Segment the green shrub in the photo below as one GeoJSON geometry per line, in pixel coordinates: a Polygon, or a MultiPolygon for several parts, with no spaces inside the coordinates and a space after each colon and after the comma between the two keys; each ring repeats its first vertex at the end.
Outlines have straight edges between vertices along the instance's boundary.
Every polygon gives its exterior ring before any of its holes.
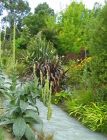
{"type": "Polygon", "coordinates": [[[52,96],[52,103],[54,104],[58,104],[64,102],[64,100],[67,100],[70,96],[71,95],[63,91],[62,92],[56,93],[56,94],[52,96]]]}
{"type": "Polygon", "coordinates": [[[84,105],[94,101],[94,97],[92,93],[91,89],[83,89],[79,90],[74,90],[72,95],[72,99],[77,100],[79,103],[80,104],[84,105]]]}
{"type": "Polygon", "coordinates": [[[9,57],[4,57],[3,60],[4,70],[7,74],[8,75],[12,74],[13,68],[13,58],[10,56],[11,57],[7,56],[9,57]]]}
{"type": "Polygon", "coordinates": [[[79,85],[81,82],[82,71],[81,67],[78,67],[78,64],[74,61],[69,61],[68,66],[67,64],[66,69],[70,70],[68,71],[68,75],[69,79],[68,78],[67,84],[70,86],[76,87],[79,86],[79,85]]]}
{"type": "Polygon", "coordinates": [[[101,88],[99,85],[99,87],[95,89],[95,101],[99,102],[106,101],[107,101],[107,86],[105,85],[103,86],[102,84],[101,88]]]}
{"type": "Polygon", "coordinates": [[[16,68],[17,72],[20,77],[25,75],[25,72],[26,68],[25,64],[21,63],[17,63],[16,68]]]}

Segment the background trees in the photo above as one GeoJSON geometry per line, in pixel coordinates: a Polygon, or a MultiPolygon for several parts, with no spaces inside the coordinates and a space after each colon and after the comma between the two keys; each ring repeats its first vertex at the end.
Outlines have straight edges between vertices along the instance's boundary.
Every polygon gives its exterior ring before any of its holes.
{"type": "Polygon", "coordinates": [[[107,10],[107,2],[104,7],[101,9],[102,8],[98,9],[97,8],[97,13],[98,15],[95,23],[97,23],[94,26],[93,31],[91,35],[91,45],[90,52],[93,58],[93,62],[92,60],[91,65],[90,67],[92,72],[92,81],[93,87],[95,91],[94,92],[96,91],[99,95],[101,97],[105,100],[107,99],[107,87],[106,89],[107,83],[107,70],[106,72],[107,66],[107,39],[106,41],[107,35],[107,16],[106,18],[107,10]]]}
{"type": "Polygon", "coordinates": [[[28,15],[29,11],[30,13],[30,8],[28,2],[27,2],[23,0],[10,0],[8,1],[4,0],[3,3],[5,9],[7,10],[8,14],[7,19],[9,23],[10,27],[10,29],[13,25],[14,19],[15,21],[15,22],[17,26],[17,27],[21,28],[22,24],[21,26],[22,22],[21,24],[23,18],[28,15]]]}
{"type": "Polygon", "coordinates": [[[49,7],[47,3],[42,3],[44,4],[39,4],[35,9],[35,10],[34,14],[30,14],[29,16],[24,19],[24,24],[29,30],[31,34],[31,35],[35,35],[40,31],[41,31],[46,28],[47,28],[46,22],[47,20],[50,16],[54,16],[54,10],[49,7]]]}
{"type": "MultiPolygon", "coordinates": [[[[13,38],[13,31],[14,21],[15,23],[16,33],[16,37],[17,39],[20,35],[23,27],[22,22],[22,21],[25,17],[26,16],[29,14],[30,10],[30,8],[28,2],[27,2],[23,0],[8,0],[10,1],[3,0],[5,1],[1,2],[3,9],[4,10],[7,12],[7,15],[3,17],[5,18],[2,19],[2,27],[4,27],[4,28],[2,32],[4,34],[3,37],[4,35],[4,40],[2,44],[3,46],[3,48],[7,48],[6,46],[8,46],[7,44],[7,41],[9,45],[11,45],[10,41],[11,42],[13,38]]],[[[11,48],[7,47],[9,48],[9,49],[11,48]]]]}
{"type": "MultiPolygon", "coordinates": [[[[6,49],[10,47],[11,45],[13,30],[13,24],[15,20],[16,26],[16,43],[17,53],[16,51],[18,61],[20,61],[19,57],[23,49],[23,51],[26,56],[25,58],[27,57],[29,50],[37,50],[36,46],[38,45],[36,44],[32,44],[32,42],[35,42],[38,33],[41,32],[41,39],[51,43],[53,44],[52,46],[57,50],[58,54],[64,55],[68,53],[76,53],[80,52],[81,49],[88,50],[89,50],[90,56],[91,56],[96,60],[92,62],[90,68],[92,72],[92,75],[96,75],[97,79],[98,77],[102,77],[102,72],[104,77],[106,75],[104,66],[105,64],[107,50],[106,47],[106,31],[107,27],[106,20],[106,7],[106,3],[105,6],[101,8],[101,7],[97,2],[95,5],[93,9],[91,10],[86,9],[84,5],[81,3],[72,2],[66,9],[66,10],[59,14],[60,15],[55,15],[54,10],[49,7],[47,3],[39,4],[35,9],[35,10],[34,14],[30,13],[30,9],[29,4],[25,1],[21,0],[17,0],[17,1],[12,0],[6,1],[6,0],[0,3],[1,13],[2,14],[3,9],[7,10],[8,14],[6,18],[3,19],[3,23],[8,22],[8,27],[3,29],[2,32],[1,38],[2,44],[2,49],[6,48],[6,49]],[[6,37],[4,41],[4,37],[6,33],[6,37]],[[100,72],[101,76],[97,76],[100,72]],[[103,70],[101,67],[103,64],[103,70]]],[[[7,55],[5,50],[5,54],[7,55]]],[[[7,51],[8,53],[9,55],[9,51],[7,51]]],[[[11,48],[10,51],[11,53],[11,48]]]]}
{"type": "Polygon", "coordinates": [[[85,35],[86,31],[86,25],[89,18],[89,11],[86,9],[85,8],[83,4],[81,3],[72,2],[66,10],[62,15],[62,18],[60,22],[61,29],[59,33],[59,38],[61,47],[59,47],[60,51],[62,51],[62,53],[75,52],[77,52],[81,49],[79,48],[84,48],[86,44],[83,43],[86,41],[85,35]]]}

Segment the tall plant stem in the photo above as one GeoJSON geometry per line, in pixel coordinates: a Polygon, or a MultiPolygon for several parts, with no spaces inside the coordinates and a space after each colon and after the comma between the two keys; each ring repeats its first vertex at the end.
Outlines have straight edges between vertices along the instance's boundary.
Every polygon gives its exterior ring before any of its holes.
{"type": "Polygon", "coordinates": [[[15,26],[15,22],[14,20],[13,33],[13,71],[15,68],[15,55],[16,51],[15,46],[15,33],[16,35],[15,26]]]}
{"type": "Polygon", "coordinates": [[[6,22],[4,32],[4,42],[6,38],[7,26],[7,16],[6,18],[6,22]]]}
{"type": "Polygon", "coordinates": [[[1,56],[2,52],[1,45],[1,26],[0,29],[0,67],[2,63],[1,56]]]}

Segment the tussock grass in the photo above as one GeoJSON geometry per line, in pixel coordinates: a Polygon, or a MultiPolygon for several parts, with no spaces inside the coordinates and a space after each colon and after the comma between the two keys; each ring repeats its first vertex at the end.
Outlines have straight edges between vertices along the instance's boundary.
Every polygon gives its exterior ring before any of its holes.
{"type": "Polygon", "coordinates": [[[38,136],[38,140],[53,140],[53,135],[51,134],[46,135],[43,131],[42,133],[39,133],[38,136]]]}

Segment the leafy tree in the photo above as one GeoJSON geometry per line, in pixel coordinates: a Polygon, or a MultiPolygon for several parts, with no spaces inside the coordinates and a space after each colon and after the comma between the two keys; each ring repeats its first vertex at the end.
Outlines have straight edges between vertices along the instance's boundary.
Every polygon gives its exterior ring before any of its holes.
{"type": "Polygon", "coordinates": [[[45,16],[37,14],[31,14],[25,18],[23,22],[24,25],[29,29],[31,36],[34,36],[35,35],[44,28],[46,28],[45,17],[45,16]]]}
{"type": "Polygon", "coordinates": [[[93,37],[93,41],[94,47],[93,45],[94,52],[98,55],[99,55],[105,52],[106,54],[107,52],[107,47],[106,49],[107,43],[107,39],[106,41],[107,35],[107,16],[106,18],[107,10],[107,3],[106,3],[102,10],[101,10],[98,18],[99,22],[98,23],[100,24],[97,24],[96,29],[93,35],[94,39],[93,37]],[[96,35],[98,36],[95,36],[96,35]]]}
{"type": "Polygon", "coordinates": [[[3,18],[4,22],[8,22],[9,24],[9,30],[10,28],[9,35],[11,40],[12,36],[12,32],[14,24],[14,20],[15,22],[17,31],[16,29],[16,33],[17,37],[20,33],[22,26],[22,19],[29,14],[30,10],[30,8],[28,2],[27,2],[23,0],[4,0],[2,3],[4,7],[4,8],[8,13],[8,14],[5,18],[4,16],[4,20],[3,18]]]}
{"type": "Polygon", "coordinates": [[[0,3],[0,15],[2,15],[3,11],[3,6],[1,1],[0,3]]]}
{"type": "Polygon", "coordinates": [[[54,10],[50,8],[48,4],[45,2],[43,4],[39,4],[35,9],[35,14],[39,14],[46,15],[46,14],[52,16],[54,16],[54,10]]]}
{"type": "Polygon", "coordinates": [[[36,35],[39,31],[43,31],[42,30],[47,28],[47,26],[46,22],[49,17],[54,16],[54,10],[49,7],[47,3],[42,3],[44,4],[39,4],[35,9],[35,13],[33,14],[31,14],[25,18],[23,22],[25,26],[26,25],[28,27],[30,32],[32,36],[36,35]]]}
{"type": "Polygon", "coordinates": [[[56,17],[58,16],[49,16],[46,21],[46,29],[45,27],[42,31],[43,35],[46,39],[48,41],[53,43],[53,48],[54,46],[57,50],[59,42],[58,38],[59,28],[57,23],[56,22],[56,17]]]}
{"type": "Polygon", "coordinates": [[[13,25],[13,21],[15,18],[15,22],[17,23],[18,26],[20,24],[22,19],[27,15],[28,15],[29,11],[30,13],[30,8],[28,2],[27,2],[23,0],[10,0],[8,1],[4,0],[4,3],[3,1],[5,9],[8,11],[8,20],[10,24],[11,27],[13,25]]]}
{"type": "MultiPolygon", "coordinates": [[[[2,0],[2,5],[4,10],[6,10],[8,14],[7,16],[3,18],[2,22],[4,23],[4,30],[2,32],[2,48],[6,50],[7,47],[9,49],[11,45],[13,37],[13,29],[14,23],[15,21],[16,37],[17,39],[20,35],[22,30],[22,22],[23,18],[29,14],[30,10],[30,8],[28,2],[27,2],[23,0],[4,0],[3,2],[2,0]],[[8,21],[8,27],[5,27],[5,23],[7,23],[8,21]]],[[[7,53],[5,52],[3,53],[7,55],[7,53]]],[[[8,53],[9,55],[9,50],[8,53]]]]}
{"type": "Polygon", "coordinates": [[[42,31],[42,34],[46,40],[52,42],[54,47],[56,47],[58,44],[57,34],[56,25],[56,16],[54,14],[54,10],[49,7],[47,3],[42,3],[44,4],[40,4],[35,8],[35,12],[34,14],[30,14],[23,20],[23,24],[25,28],[24,27],[23,32],[27,27],[28,31],[29,29],[30,37],[32,37],[38,33],[38,32],[42,31]]]}
{"type": "Polygon", "coordinates": [[[86,45],[87,35],[86,37],[88,27],[87,26],[88,20],[89,22],[90,14],[89,12],[86,8],[85,10],[85,6],[81,3],[72,2],[71,4],[61,16],[61,20],[59,22],[60,27],[61,27],[59,35],[60,45],[58,49],[59,49],[59,52],[64,53],[73,52],[77,52],[81,49],[79,48],[85,48],[87,44],[86,45]]]}
{"type": "Polygon", "coordinates": [[[107,35],[107,16],[106,18],[107,10],[107,2],[103,8],[98,7],[96,10],[95,8],[93,9],[94,17],[93,21],[95,21],[91,24],[90,35],[90,42],[89,40],[90,46],[90,54],[92,58],[92,60],[89,67],[91,73],[90,78],[91,82],[90,82],[94,93],[98,94],[99,98],[107,99],[107,94],[106,96],[107,90],[107,73],[106,69],[107,69],[107,39],[106,41],[107,35]]]}

